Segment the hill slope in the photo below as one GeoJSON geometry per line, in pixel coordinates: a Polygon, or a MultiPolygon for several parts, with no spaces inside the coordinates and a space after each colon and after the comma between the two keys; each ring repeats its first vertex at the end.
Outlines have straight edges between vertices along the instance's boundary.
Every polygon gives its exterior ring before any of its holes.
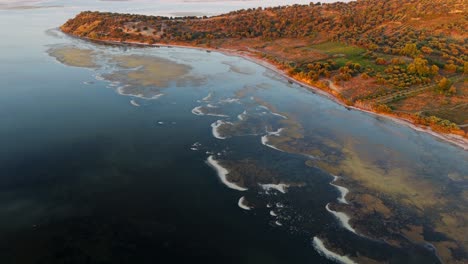
{"type": "Polygon", "coordinates": [[[164,17],[92,12],[83,12],[60,27],[65,33],[96,40],[127,42],[180,44],[212,48],[224,48],[243,50],[272,62],[295,78],[328,91],[348,104],[375,111],[388,113],[409,119],[418,124],[430,126],[437,131],[464,134],[463,128],[468,129],[468,87],[466,81],[468,70],[468,13],[463,0],[393,0],[387,1],[362,0],[346,3],[299,5],[241,10],[209,18],[186,17],[173,19],[164,17]]]}

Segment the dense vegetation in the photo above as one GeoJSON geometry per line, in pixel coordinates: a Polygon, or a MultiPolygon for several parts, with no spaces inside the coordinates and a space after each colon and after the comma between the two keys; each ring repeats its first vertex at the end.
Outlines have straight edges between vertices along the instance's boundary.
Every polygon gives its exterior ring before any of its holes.
{"type": "Polygon", "coordinates": [[[149,43],[176,43],[215,48],[219,47],[245,49],[274,63],[288,72],[291,76],[329,91],[347,103],[383,112],[392,112],[422,124],[427,124],[440,131],[464,133],[456,126],[468,123],[466,77],[468,73],[468,13],[465,0],[360,0],[347,3],[297,5],[241,10],[214,17],[189,17],[177,18],[92,12],[83,12],[62,26],[64,32],[92,39],[149,43]],[[401,106],[410,98],[426,97],[429,92],[433,105],[415,106],[409,110],[408,104],[401,106]],[[430,112],[441,105],[442,101],[450,101],[449,107],[456,107],[461,113],[455,119],[453,114],[444,115],[447,111],[430,112]],[[274,46],[270,43],[277,43],[282,39],[300,39],[306,44],[293,46],[274,46]],[[353,81],[367,82],[368,89],[330,89],[331,81],[338,87],[353,87],[353,81]],[[436,119],[441,120],[437,122],[427,121],[436,119]],[[326,57],[316,56],[318,52],[326,57]]]}

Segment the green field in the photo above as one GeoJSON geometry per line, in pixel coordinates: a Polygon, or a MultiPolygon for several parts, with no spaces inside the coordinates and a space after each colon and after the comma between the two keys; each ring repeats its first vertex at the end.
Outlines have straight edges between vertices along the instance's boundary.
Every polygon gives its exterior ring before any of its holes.
{"type": "Polygon", "coordinates": [[[352,46],[337,42],[326,42],[318,44],[309,46],[312,48],[326,53],[330,55],[337,54],[343,54],[347,56],[358,56],[365,52],[366,51],[365,49],[354,46],[352,46]]]}
{"type": "MultiPolygon", "coordinates": [[[[377,71],[383,71],[386,66],[375,64],[374,60],[367,58],[363,56],[366,51],[366,49],[337,42],[325,42],[315,45],[311,45],[310,48],[324,53],[335,58],[331,59],[336,62],[337,65],[341,67],[346,65],[347,62],[359,63],[364,68],[368,67],[372,68],[377,71]]],[[[388,56],[381,56],[388,60],[388,56]]]]}

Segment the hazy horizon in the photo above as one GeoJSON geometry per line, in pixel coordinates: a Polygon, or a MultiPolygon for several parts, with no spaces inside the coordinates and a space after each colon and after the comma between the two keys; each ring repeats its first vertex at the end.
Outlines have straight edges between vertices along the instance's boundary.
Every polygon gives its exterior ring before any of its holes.
{"type": "MultiPolygon", "coordinates": [[[[339,2],[332,0],[319,1],[299,0],[221,0],[131,0],[79,0],[75,1],[57,0],[0,0],[0,10],[20,10],[49,8],[62,9],[71,9],[76,10],[76,13],[87,10],[98,11],[105,11],[123,13],[131,13],[147,15],[172,16],[211,16],[242,9],[298,4],[308,4],[311,2],[320,2],[324,3],[339,2]]],[[[340,2],[351,2],[346,0],[340,2]]]]}

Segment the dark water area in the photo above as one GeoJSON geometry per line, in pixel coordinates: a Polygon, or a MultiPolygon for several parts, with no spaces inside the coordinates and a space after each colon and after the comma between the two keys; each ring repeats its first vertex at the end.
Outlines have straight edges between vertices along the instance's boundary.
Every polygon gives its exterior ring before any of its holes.
{"type": "MultiPolygon", "coordinates": [[[[382,168],[401,167],[403,171],[414,171],[459,192],[466,190],[449,180],[447,175],[463,176],[468,170],[466,152],[427,135],[376,117],[347,109],[288,82],[272,72],[249,61],[212,52],[172,48],[142,48],[103,45],[70,38],[53,29],[79,10],[66,8],[51,21],[52,10],[0,11],[0,26],[16,23],[22,34],[9,30],[4,34],[9,37],[0,43],[0,223],[0,263],[202,263],[354,263],[360,255],[385,263],[439,263],[437,256],[427,245],[396,246],[356,234],[345,228],[343,222],[325,208],[327,204],[336,202],[341,193],[330,184],[333,174],[305,163],[318,158],[304,153],[278,150],[268,140],[279,136],[286,125],[296,126],[302,137],[297,149],[304,146],[339,160],[347,151],[374,158],[382,168]],[[207,163],[211,156],[221,168],[244,175],[246,191],[235,190],[222,181],[222,174],[207,163]],[[170,73],[162,74],[167,64],[182,72],[182,64],[190,73],[174,77],[170,73]],[[316,237],[332,243],[334,248],[320,248],[313,242],[316,237]],[[88,58],[98,67],[75,67],[77,63],[86,63],[88,58]],[[154,98],[145,98],[144,94],[159,95],[154,98]],[[84,55],[83,50],[91,52],[90,59],[84,55]],[[134,93],[125,96],[122,89],[134,93]],[[239,202],[242,196],[248,205],[239,202]]],[[[429,228],[424,230],[424,236],[437,241],[446,238],[429,228]]]]}

